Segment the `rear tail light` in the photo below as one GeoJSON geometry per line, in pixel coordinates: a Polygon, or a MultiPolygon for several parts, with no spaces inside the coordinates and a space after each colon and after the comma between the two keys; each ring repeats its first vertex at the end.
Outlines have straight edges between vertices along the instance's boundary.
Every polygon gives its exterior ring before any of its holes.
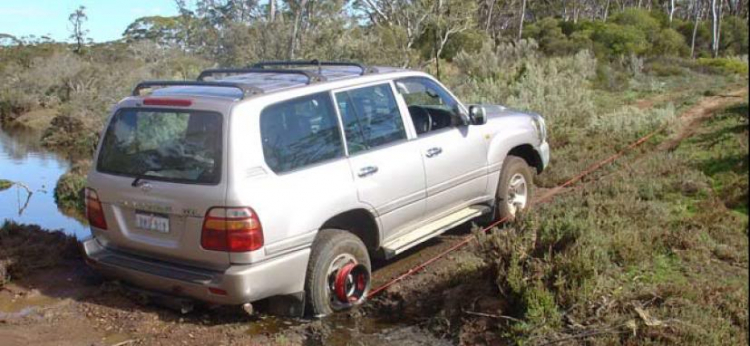
{"type": "Polygon", "coordinates": [[[85,199],[87,215],[89,224],[93,227],[105,230],[107,229],[107,225],[106,220],[104,214],[103,208],[98,195],[95,190],[89,188],[85,188],[85,199]]]}
{"type": "Polygon", "coordinates": [[[241,208],[236,208],[214,207],[207,212],[204,221],[201,237],[201,245],[205,250],[236,252],[243,252],[252,251],[262,248],[264,241],[262,227],[256,213],[250,208],[245,207],[241,208]]]}

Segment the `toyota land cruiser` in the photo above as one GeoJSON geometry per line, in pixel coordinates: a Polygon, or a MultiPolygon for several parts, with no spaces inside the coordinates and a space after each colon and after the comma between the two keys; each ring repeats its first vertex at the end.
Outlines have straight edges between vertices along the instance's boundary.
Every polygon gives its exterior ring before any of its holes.
{"type": "Polygon", "coordinates": [[[151,291],[218,304],[246,305],[267,298],[291,297],[313,315],[325,315],[363,302],[370,287],[371,257],[391,258],[464,222],[483,216],[496,219],[511,218],[530,204],[533,174],[542,171],[550,160],[543,117],[495,105],[465,105],[429,74],[403,69],[365,66],[356,63],[291,61],[258,63],[247,69],[213,69],[202,72],[197,81],[145,81],[114,107],[102,135],[88,179],[85,197],[92,235],[82,243],[87,263],[103,274],[151,291]]]}

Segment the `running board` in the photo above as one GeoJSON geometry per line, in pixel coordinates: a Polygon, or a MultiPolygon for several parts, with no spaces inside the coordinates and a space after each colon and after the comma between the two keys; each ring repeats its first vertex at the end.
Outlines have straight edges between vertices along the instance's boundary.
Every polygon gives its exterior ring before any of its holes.
{"type": "Polygon", "coordinates": [[[461,224],[484,214],[491,212],[491,208],[479,205],[474,205],[458,211],[413,230],[404,235],[390,241],[383,246],[385,258],[388,259],[393,257],[423,242],[441,234],[461,224]]]}

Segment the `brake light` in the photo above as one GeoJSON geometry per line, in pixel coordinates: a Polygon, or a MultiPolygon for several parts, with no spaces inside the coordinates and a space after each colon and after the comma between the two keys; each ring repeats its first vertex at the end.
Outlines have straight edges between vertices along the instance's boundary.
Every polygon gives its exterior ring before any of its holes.
{"type": "Polygon", "coordinates": [[[103,210],[103,208],[97,193],[96,191],[90,188],[85,188],[85,199],[87,215],[89,223],[92,227],[95,227],[103,230],[107,230],[107,225],[103,210]]]}
{"type": "Polygon", "coordinates": [[[160,98],[146,98],[143,102],[144,105],[159,106],[171,106],[188,107],[192,105],[192,100],[182,99],[160,98]]]}
{"type": "Polygon", "coordinates": [[[250,208],[245,207],[239,208],[213,207],[206,214],[203,225],[201,237],[201,245],[205,250],[236,252],[245,252],[260,249],[263,245],[264,241],[262,227],[256,213],[250,208]]]}

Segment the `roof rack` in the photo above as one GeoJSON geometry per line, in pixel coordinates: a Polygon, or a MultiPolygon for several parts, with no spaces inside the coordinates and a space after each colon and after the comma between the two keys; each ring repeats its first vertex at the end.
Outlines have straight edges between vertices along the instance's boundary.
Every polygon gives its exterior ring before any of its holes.
{"type": "Polygon", "coordinates": [[[322,66],[345,66],[356,67],[361,69],[360,75],[362,75],[379,72],[375,68],[366,66],[357,62],[346,62],[324,61],[320,61],[315,59],[308,61],[303,60],[283,61],[269,61],[256,63],[251,66],[254,68],[264,68],[267,66],[318,66],[318,74],[322,73],[322,66]]]}
{"type": "Polygon", "coordinates": [[[138,84],[134,89],[132,93],[133,96],[140,96],[140,92],[144,89],[156,87],[179,86],[200,86],[223,87],[239,89],[242,93],[242,98],[255,94],[263,93],[263,89],[239,83],[226,82],[220,81],[215,82],[211,81],[146,81],[138,84]]]}
{"type": "Polygon", "coordinates": [[[287,69],[275,69],[253,68],[229,68],[227,69],[214,69],[204,70],[197,79],[199,81],[204,81],[208,77],[218,74],[247,74],[251,73],[272,74],[293,74],[307,76],[307,84],[327,80],[324,76],[310,71],[287,69]]]}

